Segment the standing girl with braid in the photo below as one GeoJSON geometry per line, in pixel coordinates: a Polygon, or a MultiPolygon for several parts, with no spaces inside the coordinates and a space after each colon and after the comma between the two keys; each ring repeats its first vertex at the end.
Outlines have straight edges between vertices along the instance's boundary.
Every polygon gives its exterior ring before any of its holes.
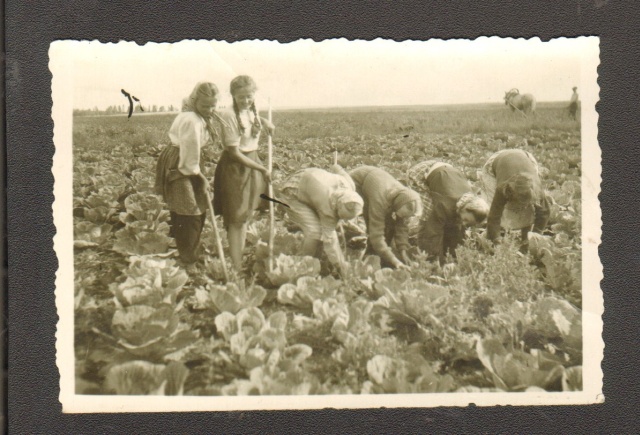
{"type": "Polygon", "coordinates": [[[170,144],[162,150],[157,163],[155,187],[156,193],[162,196],[170,211],[171,233],[175,238],[181,262],[189,271],[193,270],[199,254],[200,238],[208,206],[206,189],[208,189],[209,182],[201,172],[201,149],[205,146],[217,141],[217,134],[212,125],[211,120],[215,110],[219,93],[218,89],[214,83],[201,82],[197,84],[189,96],[183,102],[182,112],[176,117],[169,131],[170,144]]]}
{"type": "Polygon", "coordinates": [[[214,209],[216,214],[221,214],[228,233],[230,255],[237,270],[242,269],[242,256],[245,244],[247,223],[254,211],[260,204],[260,194],[267,192],[267,185],[271,180],[271,174],[258,158],[257,151],[261,133],[264,128],[268,134],[272,134],[275,127],[272,123],[258,115],[254,100],[257,87],[252,77],[241,75],[232,80],[229,88],[233,98],[233,110],[224,111],[219,114],[218,119],[222,126],[222,139],[224,150],[215,172],[214,185],[214,209]]]}

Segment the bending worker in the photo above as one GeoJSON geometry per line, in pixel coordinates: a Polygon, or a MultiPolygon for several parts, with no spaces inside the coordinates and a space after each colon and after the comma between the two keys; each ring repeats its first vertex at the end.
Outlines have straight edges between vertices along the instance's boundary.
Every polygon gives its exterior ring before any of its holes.
{"type": "Polygon", "coordinates": [[[354,218],[362,213],[363,205],[363,199],[355,192],[355,186],[350,176],[339,165],[333,165],[329,171],[317,168],[308,168],[297,171],[284,180],[277,189],[278,196],[290,207],[287,211],[289,218],[303,230],[305,238],[303,243],[301,255],[320,257],[322,245],[330,262],[339,268],[341,275],[345,275],[347,267],[337,236],[336,227],[340,219],[349,220],[354,218]]]}
{"type": "Polygon", "coordinates": [[[535,158],[529,153],[520,149],[506,149],[497,152],[490,157],[480,172],[480,181],[483,195],[487,202],[491,204],[487,222],[487,238],[494,242],[499,240],[500,228],[521,230],[522,251],[526,251],[528,242],[528,234],[533,225],[533,231],[540,233],[545,229],[550,215],[550,206],[539,175],[538,164],[535,158]]]}
{"type": "Polygon", "coordinates": [[[394,253],[390,246],[393,242],[403,261],[408,262],[406,252],[409,247],[408,238],[408,219],[413,216],[422,214],[422,203],[418,193],[403,185],[391,175],[382,169],[369,166],[361,166],[349,172],[356,186],[356,190],[364,200],[364,206],[363,215],[367,226],[368,240],[368,251],[381,257],[383,268],[385,265],[403,269],[407,267],[394,253]]]}
{"type": "Polygon", "coordinates": [[[438,258],[442,266],[448,253],[455,258],[455,249],[463,242],[465,235],[465,227],[479,225],[486,219],[489,209],[485,200],[475,195],[464,173],[460,170],[447,163],[432,160],[419,163],[408,170],[408,181],[413,188],[419,191],[422,195],[425,212],[420,223],[418,235],[418,247],[426,252],[432,260],[438,258]]]}

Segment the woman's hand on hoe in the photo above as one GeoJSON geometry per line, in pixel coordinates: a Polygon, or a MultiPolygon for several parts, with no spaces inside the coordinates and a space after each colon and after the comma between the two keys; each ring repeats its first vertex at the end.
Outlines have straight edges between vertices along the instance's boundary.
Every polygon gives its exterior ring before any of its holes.
{"type": "Polygon", "coordinates": [[[261,120],[263,127],[265,127],[267,131],[267,133],[272,137],[275,131],[275,125],[270,121],[264,118],[261,119],[261,120]]]}
{"type": "Polygon", "coordinates": [[[204,184],[205,191],[209,193],[210,189],[210,186],[209,181],[203,173],[199,173],[198,176],[198,177],[204,184]]]}
{"type": "Polygon", "coordinates": [[[272,181],[272,173],[267,168],[263,168],[263,170],[261,171],[267,183],[271,183],[272,181]]]}

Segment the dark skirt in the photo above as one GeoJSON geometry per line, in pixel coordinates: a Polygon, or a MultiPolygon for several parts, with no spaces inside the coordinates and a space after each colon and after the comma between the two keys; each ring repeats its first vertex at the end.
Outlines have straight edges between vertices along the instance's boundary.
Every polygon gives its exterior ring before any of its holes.
{"type": "Polygon", "coordinates": [[[203,180],[199,177],[195,176],[186,176],[178,171],[179,157],[179,148],[168,144],[161,152],[157,164],[156,171],[155,190],[157,194],[162,196],[170,211],[181,215],[198,216],[203,214],[208,210],[207,197],[203,180]]]}
{"type": "MultiPolygon", "coordinates": [[[[227,151],[224,151],[216,168],[214,180],[214,214],[223,216],[225,226],[235,223],[246,223],[251,217],[254,211],[265,201],[260,198],[261,193],[267,194],[267,185],[261,172],[252,169],[232,159],[227,151]]],[[[244,154],[245,156],[258,163],[262,164],[255,150],[244,154]]]]}

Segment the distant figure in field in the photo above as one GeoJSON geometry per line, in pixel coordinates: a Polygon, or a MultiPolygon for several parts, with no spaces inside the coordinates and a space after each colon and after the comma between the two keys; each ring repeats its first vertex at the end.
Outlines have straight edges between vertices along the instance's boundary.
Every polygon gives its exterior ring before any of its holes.
{"type": "Polygon", "coordinates": [[[465,227],[481,224],[487,217],[489,207],[486,201],[473,193],[471,186],[463,172],[447,163],[432,160],[419,163],[408,170],[408,181],[410,186],[421,193],[424,211],[420,223],[418,235],[418,247],[427,253],[430,259],[438,259],[441,265],[445,264],[446,255],[450,254],[455,258],[455,249],[463,242],[465,235],[465,227]]]}
{"type": "Polygon", "coordinates": [[[236,269],[241,271],[247,223],[261,203],[260,194],[267,193],[267,184],[271,179],[271,172],[261,163],[257,153],[260,136],[263,129],[269,134],[273,134],[275,127],[270,121],[259,116],[254,102],[257,85],[251,77],[242,75],[233,79],[230,84],[230,91],[233,98],[233,109],[222,111],[217,118],[221,126],[224,150],[217,166],[214,179],[214,213],[222,215],[228,235],[230,256],[236,269]]]}
{"type": "Polygon", "coordinates": [[[338,267],[341,275],[345,275],[347,267],[339,243],[336,231],[336,227],[340,219],[348,220],[353,219],[362,213],[363,199],[356,193],[354,183],[348,173],[338,165],[333,165],[329,171],[316,168],[308,168],[297,171],[280,183],[276,190],[279,198],[290,207],[287,211],[289,218],[303,230],[305,238],[303,243],[301,255],[319,257],[321,252],[321,243],[330,262],[338,267]]]}
{"type": "Polygon", "coordinates": [[[501,226],[506,229],[521,229],[522,251],[526,251],[528,244],[528,234],[533,224],[533,231],[540,233],[544,230],[547,224],[550,212],[549,202],[546,194],[543,190],[536,159],[528,152],[518,149],[506,149],[497,152],[491,156],[483,167],[479,174],[483,196],[486,201],[491,204],[487,222],[487,238],[496,243],[499,239],[501,226]]]}
{"type": "Polygon", "coordinates": [[[570,117],[575,120],[577,119],[577,112],[578,106],[579,96],[577,92],[577,87],[573,87],[572,89],[573,91],[568,108],[570,117]]]}
{"type": "Polygon", "coordinates": [[[219,91],[215,84],[206,82],[197,84],[189,96],[184,101],[182,111],[174,120],[169,132],[171,143],[162,150],[157,162],[155,186],[156,193],[162,196],[170,211],[171,233],[175,238],[181,262],[188,270],[192,269],[198,258],[201,233],[208,207],[206,190],[208,186],[208,181],[201,172],[201,149],[205,146],[211,146],[217,139],[217,134],[211,123],[212,116],[216,107],[219,91]]]}
{"type": "Polygon", "coordinates": [[[349,172],[356,186],[356,190],[364,200],[363,216],[367,225],[368,241],[368,251],[381,257],[383,267],[387,265],[397,268],[408,268],[394,253],[390,246],[393,241],[400,256],[404,262],[408,262],[407,251],[409,247],[408,238],[409,234],[408,220],[413,216],[419,216],[422,212],[422,202],[418,193],[403,185],[391,175],[382,169],[369,166],[361,166],[349,172]]]}

